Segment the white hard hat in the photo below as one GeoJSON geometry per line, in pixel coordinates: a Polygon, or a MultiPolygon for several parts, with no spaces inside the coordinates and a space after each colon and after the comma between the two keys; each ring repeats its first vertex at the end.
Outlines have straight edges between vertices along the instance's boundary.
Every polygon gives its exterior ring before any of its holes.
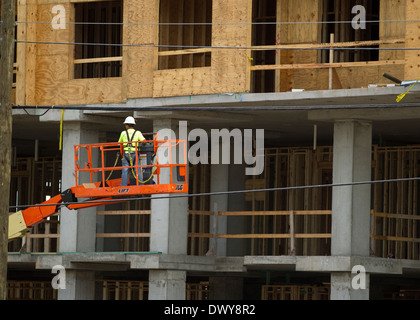
{"type": "Polygon", "coordinates": [[[134,125],[136,124],[135,119],[131,116],[129,116],[125,119],[124,124],[130,124],[134,125]]]}

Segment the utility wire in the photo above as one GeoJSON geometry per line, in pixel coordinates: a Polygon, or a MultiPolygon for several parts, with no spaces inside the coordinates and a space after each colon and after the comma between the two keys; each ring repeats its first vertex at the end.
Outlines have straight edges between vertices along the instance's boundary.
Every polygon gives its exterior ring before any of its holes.
{"type": "MultiPolygon", "coordinates": [[[[143,25],[152,26],[156,25],[163,26],[191,26],[234,25],[287,25],[322,24],[350,24],[355,23],[359,24],[370,23],[399,23],[406,22],[411,23],[420,22],[420,20],[354,20],[356,21],[350,20],[352,21],[306,21],[284,22],[215,22],[61,22],[56,24],[61,25],[143,25]]],[[[15,21],[16,24],[50,24],[53,22],[41,21],[15,21]]]]}
{"type": "MultiPolygon", "coordinates": [[[[250,106],[209,107],[203,106],[172,106],[140,107],[132,106],[110,106],[107,104],[103,104],[100,106],[76,105],[58,106],[54,105],[50,106],[13,105],[11,109],[33,109],[40,110],[38,109],[57,110],[77,110],[86,111],[90,110],[103,111],[178,111],[255,111],[302,111],[317,110],[340,109],[367,109],[390,108],[395,108],[395,104],[383,104],[361,105],[323,105],[301,106],[297,105],[285,106],[260,106],[256,107],[250,106]]],[[[420,107],[420,103],[399,103],[397,108],[415,108],[420,107]]],[[[35,117],[40,115],[31,115],[35,117]]]]}
{"type": "Polygon", "coordinates": [[[10,209],[51,206],[65,206],[75,204],[79,205],[82,204],[103,203],[107,203],[142,200],[155,200],[172,198],[170,199],[178,198],[206,196],[214,196],[230,194],[238,194],[260,192],[286,191],[291,190],[312,189],[317,188],[338,187],[353,186],[369,184],[374,184],[394,182],[415,181],[420,180],[420,177],[415,177],[411,178],[407,178],[389,179],[369,181],[324,184],[300,186],[288,187],[267,188],[259,189],[226,191],[191,194],[178,194],[164,195],[160,196],[157,194],[147,197],[143,196],[139,197],[122,198],[118,198],[106,200],[96,200],[77,202],[67,202],[43,204],[25,205],[9,206],[10,209]]]}
{"type": "MultiPolygon", "coordinates": [[[[366,50],[398,51],[398,50],[405,51],[420,50],[419,47],[408,48],[392,47],[385,47],[381,48],[377,47],[332,47],[327,44],[321,47],[302,47],[300,46],[296,47],[286,46],[288,47],[276,46],[267,47],[243,46],[211,46],[177,45],[170,45],[148,44],[122,44],[100,43],[78,42],[65,42],[43,41],[38,41],[16,40],[15,43],[42,44],[73,45],[98,46],[127,47],[147,47],[187,49],[228,49],[251,50],[260,50],[258,51],[267,50],[363,50],[368,51],[366,50]]],[[[192,55],[195,52],[191,52],[192,55]]]]}

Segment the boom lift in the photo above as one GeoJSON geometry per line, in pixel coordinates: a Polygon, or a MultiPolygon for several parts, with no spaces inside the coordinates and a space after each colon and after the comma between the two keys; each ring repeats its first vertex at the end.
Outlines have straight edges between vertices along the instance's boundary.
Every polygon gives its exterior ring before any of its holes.
{"type": "Polygon", "coordinates": [[[105,143],[78,145],[74,145],[75,171],[75,186],[70,188],[40,204],[35,205],[9,215],[9,224],[8,237],[9,241],[24,236],[31,227],[42,222],[50,216],[58,212],[61,207],[65,206],[69,209],[80,209],[122,202],[134,197],[141,195],[178,193],[188,193],[187,172],[186,141],[182,140],[168,139],[159,141],[156,134],[153,140],[148,140],[145,144],[138,142],[131,142],[140,152],[136,152],[136,159],[131,159],[130,166],[117,166],[118,158],[123,156],[123,143],[105,143]],[[121,186],[121,173],[119,178],[111,179],[114,174],[124,168],[128,168],[132,176],[127,186],[121,186]],[[113,167],[105,166],[110,153],[118,155],[113,167]],[[82,165],[82,158],[88,160],[82,165]],[[91,181],[83,184],[79,181],[91,181]],[[94,165],[96,158],[99,165],[94,165]]]}

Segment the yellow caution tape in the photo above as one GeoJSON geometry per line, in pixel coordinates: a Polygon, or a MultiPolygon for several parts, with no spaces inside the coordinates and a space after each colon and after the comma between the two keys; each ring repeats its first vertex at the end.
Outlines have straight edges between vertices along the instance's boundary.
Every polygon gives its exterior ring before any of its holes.
{"type": "Polygon", "coordinates": [[[60,129],[60,133],[59,148],[60,152],[62,149],[62,141],[63,125],[64,110],[63,108],[61,114],[60,129]]]}
{"type": "Polygon", "coordinates": [[[252,64],[253,58],[249,57],[249,55],[245,52],[246,55],[248,59],[251,66],[252,66],[252,64]]]}
{"type": "Polygon", "coordinates": [[[403,99],[408,92],[420,81],[420,79],[418,79],[405,93],[398,95],[396,101],[399,102],[403,99]]]}

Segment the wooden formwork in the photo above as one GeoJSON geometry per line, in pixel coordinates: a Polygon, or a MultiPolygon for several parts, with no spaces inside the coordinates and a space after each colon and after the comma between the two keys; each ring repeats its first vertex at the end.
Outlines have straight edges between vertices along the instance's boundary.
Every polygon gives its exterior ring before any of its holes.
{"type": "MultiPolygon", "coordinates": [[[[385,257],[392,254],[395,258],[414,259],[419,259],[420,239],[420,210],[418,200],[420,195],[419,190],[419,184],[418,180],[390,182],[373,185],[373,191],[374,213],[371,224],[373,241],[371,248],[375,255],[385,257]]],[[[415,178],[420,176],[420,146],[408,146],[406,147],[375,147],[374,154],[375,167],[374,170],[374,180],[387,179],[394,179],[415,178]]]]}
{"type": "Polygon", "coordinates": [[[131,281],[109,280],[101,280],[97,281],[99,286],[102,288],[102,300],[148,300],[148,281],[131,281]]]}
{"type": "Polygon", "coordinates": [[[54,290],[51,285],[51,282],[47,281],[25,281],[7,280],[7,300],[57,300],[57,290],[54,290]]]}
{"type": "MultiPolygon", "coordinates": [[[[148,281],[112,280],[98,280],[97,283],[102,289],[102,300],[148,300],[149,286],[148,281]]],[[[202,282],[198,283],[186,283],[186,300],[208,300],[210,295],[210,287],[208,282],[202,282]]]]}
{"type": "MultiPolygon", "coordinates": [[[[372,185],[371,253],[384,258],[390,255],[397,258],[412,259],[419,259],[420,240],[418,199],[419,195],[418,180],[396,182],[376,183],[372,185]]],[[[310,148],[281,148],[267,149],[265,155],[266,166],[263,174],[259,177],[254,177],[247,180],[246,187],[250,189],[286,187],[325,184],[332,183],[332,147],[320,147],[315,151],[310,148]]],[[[301,210],[331,210],[331,188],[312,188],[306,189],[265,193],[251,193],[247,195],[248,210],[254,211],[301,210]]],[[[372,180],[411,178],[420,176],[420,146],[383,147],[374,146],[372,152],[372,180]]],[[[249,219],[248,232],[253,233],[289,233],[290,215],[268,215],[263,216],[256,215],[249,219]]],[[[295,233],[321,233],[330,232],[331,217],[307,214],[295,218],[295,233]]],[[[290,239],[261,239],[251,239],[250,254],[289,254],[290,239]]],[[[296,254],[308,255],[329,254],[330,239],[302,239],[296,241],[296,254]]]]}
{"type": "MultiPolygon", "coordinates": [[[[188,225],[189,223],[188,231],[191,236],[188,239],[188,253],[191,255],[205,255],[209,248],[209,238],[205,237],[194,237],[191,235],[208,234],[210,231],[210,217],[213,212],[209,212],[210,206],[210,196],[202,196],[198,197],[189,197],[189,208],[188,225]]],[[[198,164],[190,166],[189,173],[189,183],[190,193],[197,194],[210,192],[210,165],[198,164]]]]}
{"type": "Polygon", "coordinates": [[[186,288],[186,300],[208,300],[210,299],[212,294],[211,291],[211,287],[207,281],[202,281],[198,283],[187,283],[186,288]]]}
{"type": "MultiPolygon", "coordinates": [[[[150,200],[142,200],[140,201],[135,201],[134,204],[124,203],[121,210],[113,211],[98,211],[97,214],[103,216],[117,215],[121,217],[121,227],[120,232],[108,233],[98,233],[97,238],[120,238],[120,251],[149,251],[150,225],[150,200]]],[[[188,254],[193,255],[203,255],[209,250],[209,238],[198,236],[202,234],[208,234],[210,222],[209,216],[213,213],[208,211],[209,205],[209,197],[190,197],[189,201],[188,230],[189,234],[188,243],[188,254]]],[[[198,193],[209,192],[210,186],[209,165],[197,165],[190,167],[189,174],[189,185],[192,193],[198,193]]]]}
{"type": "MultiPolygon", "coordinates": [[[[246,189],[290,187],[331,183],[332,175],[332,147],[318,147],[316,151],[309,148],[273,148],[265,150],[265,168],[262,176],[249,178],[246,183],[246,189]]],[[[250,193],[246,195],[247,209],[251,211],[331,210],[331,190],[327,188],[316,188],[314,189],[286,190],[261,193],[250,193]]],[[[272,216],[268,215],[262,216],[254,216],[247,221],[247,229],[251,233],[289,233],[290,215],[276,215],[272,216]]],[[[302,215],[295,218],[294,225],[296,233],[324,233],[330,231],[330,216],[314,215],[302,215]]],[[[290,240],[286,239],[251,239],[250,254],[289,254],[290,240]]],[[[296,241],[296,253],[305,255],[329,253],[330,239],[301,239],[296,241]]]]}
{"type": "MultiPolygon", "coordinates": [[[[122,205],[123,207],[121,211],[113,212],[121,216],[121,228],[120,251],[149,251],[149,243],[150,221],[150,200],[143,200],[141,201],[136,201],[133,203],[127,202],[122,205]]],[[[109,214],[111,212],[103,211],[96,213],[100,214],[109,214]]],[[[118,236],[117,234],[107,236],[118,236]]]]}
{"type": "MultiPolygon", "coordinates": [[[[245,197],[245,209],[249,211],[244,215],[245,253],[253,255],[274,255],[285,254],[312,255],[328,255],[330,250],[331,214],[313,214],[319,212],[327,212],[331,210],[331,188],[320,187],[268,192],[257,192],[247,193],[245,197]],[[287,214],[301,210],[302,214],[287,214]],[[290,229],[293,216],[293,233],[290,229]],[[291,234],[300,235],[293,238],[291,234]],[[290,251],[293,246],[294,252],[290,251]]],[[[371,253],[380,257],[392,257],[405,259],[418,259],[420,250],[419,209],[418,203],[419,191],[417,180],[395,182],[377,183],[372,185],[371,253]]],[[[253,176],[246,181],[246,189],[271,188],[328,184],[332,182],[332,147],[325,146],[315,148],[271,148],[265,150],[265,171],[259,176],[253,176]]],[[[40,202],[47,196],[59,193],[60,159],[44,158],[37,161],[30,159],[18,159],[12,171],[11,204],[23,204],[40,202]]],[[[121,230],[109,234],[97,233],[98,238],[120,238],[120,251],[148,251],[150,232],[150,201],[139,201],[132,203],[126,203],[120,211],[98,211],[98,215],[120,215],[121,230]]],[[[374,145],[372,152],[372,180],[411,178],[420,176],[420,146],[379,147],[374,145]]],[[[215,213],[209,210],[209,197],[190,197],[188,255],[205,255],[209,249],[210,238],[214,237],[210,228],[210,217],[215,213]]],[[[31,252],[54,252],[58,251],[59,231],[58,215],[34,228],[26,238],[26,251],[31,252]]],[[[210,165],[191,166],[189,176],[192,193],[208,192],[210,188],[210,165]]],[[[9,251],[19,251],[22,245],[20,240],[9,243],[9,251]]],[[[222,215],[242,214],[226,212],[222,215]]],[[[227,238],[234,235],[216,235],[227,238]]]]}
{"type": "Polygon", "coordinates": [[[330,296],[330,286],[324,285],[262,285],[261,298],[263,300],[329,300],[330,296]]]}
{"type": "MultiPolygon", "coordinates": [[[[12,167],[11,176],[11,182],[10,205],[25,205],[33,203],[40,203],[53,196],[60,193],[61,167],[61,159],[54,157],[41,157],[37,160],[30,158],[18,158],[12,167]]],[[[58,247],[59,223],[58,215],[54,215],[48,219],[45,223],[34,226],[24,240],[26,243],[25,247],[27,252],[56,252],[58,247]]],[[[12,242],[9,246],[9,251],[19,251],[22,246],[22,240],[19,239],[12,242]]]]}

